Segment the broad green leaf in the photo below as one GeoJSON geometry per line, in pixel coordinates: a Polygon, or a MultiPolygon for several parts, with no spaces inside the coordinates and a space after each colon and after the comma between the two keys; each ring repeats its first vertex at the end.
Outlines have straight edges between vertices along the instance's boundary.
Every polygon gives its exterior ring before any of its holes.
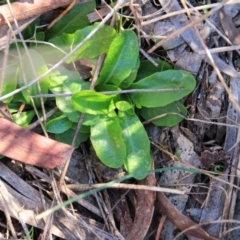
{"type": "Polygon", "coordinates": [[[8,104],[7,103],[8,109],[10,112],[10,113],[14,114],[13,113],[19,112],[18,111],[21,105],[21,103],[12,101],[8,104]]]}
{"type": "Polygon", "coordinates": [[[95,90],[100,92],[104,92],[108,91],[106,92],[111,91],[121,91],[121,88],[118,87],[114,85],[104,84],[105,85],[100,85],[95,87],[95,90]]]}
{"type": "Polygon", "coordinates": [[[60,115],[62,116],[52,119],[46,123],[46,128],[47,132],[53,133],[57,134],[62,133],[66,131],[71,128],[72,124],[72,122],[64,115],[60,115]]]}
{"type": "MultiPolygon", "coordinates": [[[[95,125],[98,121],[100,117],[100,115],[96,115],[86,114],[85,112],[84,117],[84,119],[82,124],[85,126],[90,126],[95,125]]],[[[80,118],[81,113],[78,111],[74,111],[76,112],[73,112],[66,114],[70,121],[72,121],[74,123],[78,123],[80,118]]]]}
{"type": "Polygon", "coordinates": [[[73,106],[71,101],[71,97],[56,97],[56,104],[60,111],[64,113],[64,114],[68,114],[76,112],[76,110],[73,106]]]}
{"type": "Polygon", "coordinates": [[[33,110],[28,111],[19,113],[12,114],[13,119],[14,123],[15,123],[20,126],[25,128],[26,127],[29,125],[35,115],[35,111],[33,110]]]}
{"type": "Polygon", "coordinates": [[[98,79],[95,85],[110,84],[114,85],[119,86],[125,78],[126,79],[130,75],[133,68],[135,68],[137,60],[139,53],[138,39],[135,33],[131,30],[124,30],[113,40],[110,47],[108,52],[98,79]]]}
{"type": "MultiPolygon", "coordinates": [[[[114,97],[114,102],[120,101],[121,99],[121,95],[114,92],[117,91],[121,91],[122,90],[118,87],[113,85],[105,84],[106,85],[101,85],[100,87],[100,85],[95,88],[97,91],[98,92],[99,92],[103,94],[110,94],[112,92],[113,92],[112,94],[116,94],[115,99],[114,97]]],[[[115,107],[114,103],[113,103],[110,108],[110,110],[114,110],[115,108],[115,107]]]]}
{"type": "Polygon", "coordinates": [[[115,96],[116,95],[105,95],[94,91],[88,90],[84,90],[73,95],[72,98],[72,103],[75,109],[83,113],[94,114],[92,115],[103,114],[108,114],[109,111],[111,111],[111,106],[112,101],[115,96]]]}
{"type": "Polygon", "coordinates": [[[150,153],[150,144],[149,139],[145,130],[142,124],[136,115],[129,115],[123,112],[123,117],[120,118],[120,122],[122,129],[123,140],[126,145],[127,156],[124,163],[125,168],[129,174],[134,174],[135,179],[142,179],[146,177],[147,173],[138,173],[145,171],[152,169],[151,168],[152,161],[150,153]]]}
{"type": "Polygon", "coordinates": [[[65,15],[58,21],[54,24],[52,28],[47,32],[47,39],[57,36],[63,33],[73,33],[78,30],[88,26],[90,24],[87,15],[88,14],[95,11],[94,10],[96,6],[95,1],[88,1],[88,2],[77,4],[65,15]]]}
{"type": "Polygon", "coordinates": [[[122,89],[125,89],[129,87],[136,79],[136,78],[140,64],[139,58],[137,58],[136,66],[132,69],[130,75],[126,78],[124,80],[120,85],[119,87],[122,89]]]}
{"type": "Polygon", "coordinates": [[[27,102],[24,97],[22,93],[23,92],[21,92],[17,93],[17,94],[13,96],[12,102],[19,103],[26,103],[27,105],[27,102]]]}
{"type": "MultiPolygon", "coordinates": [[[[72,129],[68,129],[68,130],[62,133],[58,134],[55,135],[55,140],[71,145],[75,134],[76,130],[72,129]]],[[[86,141],[89,137],[89,133],[84,133],[80,132],[75,145],[76,148],[80,146],[81,143],[86,141]]]]}
{"type": "MultiPolygon", "coordinates": [[[[114,28],[107,26],[103,26],[81,47],[65,62],[69,63],[81,59],[88,59],[95,58],[100,55],[107,52],[113,39],[115,38],[116,32],[114,28]]],[[[97,27],[97,23],[93,25],[79,30],[72,34],[68,34],[64,33],[59,36],[54,38],[49,41],[54,44],[65,52],[67,53],[69,52],[84,39],[88,36],[91,31],[97,27]]],[[[62,54],[58,51],[56,54],[56,58],[60,58],[64,56],[64,54],[62,54]]]]}
{"type": "Polygon", "coordinates": [[[176,125],[184,119],[180,115],[186,116],[187,114],[187,110],[181,101],[177,101],[169,104],[163,107],[150,108],[146,108],[144,107],[139,110],[141,115],[145,120],[149,120],[153,118],[160,117],[151,122],[157,126],[161,126],[172,127],[176,125]]]}
{"type": "Polygon", "coordinates": [[[153,65],[153,63],[148,60],[142,60],[140,61],[140,65],[139,69],[137,73],[136,81],[138,81],[155,73],[173,69],[173,68],[168,62],[158,59],[154,59],[155,62],[158,63],[158,66],[153,65]]]}
{"type": "MultiPolygon", "coordinates": [[[[5,69],[4,80],[3,80],[1,96],[3,96],[15,90],[17,86],[17,73],[16,66],[12,66],[14,67],[6,67],[5,69]]],[[[2,101],[5,103],[10,103],[13,98],[13,96],[8,98],[2,101]]],[[[0,70],[0,76],[2,76],[2,70],[0,70]]]]}
{"type": "Polygon", "coordinates": [[[91,141],[98,157],[106,166],[113,168],[117,168],[123,165],[124,162],[126,157],[126,149],[122,136],[122,130],[120,126],[118,118],[101,118],[96,125],[91,126],[91,141]]]}
{"type": "Polygon", "coordinates": [[[50,76],[49,74],[49,87],[50,91],[53,87],[54,90],[54,87],[60,87],[58,86],[63,85],[63,83],[67,78],[68,80],[68,76],[66,75],[61,75],[61,73],[57,71],[53,72],[50,76]]]}
{"type": "Polygon", "coordinates": [[[64,86],[68,87],[70,92],[74,93],[78,91],[79,91],[79,86],[80,84],[82,90],[83,88],[82,86],[86,84],[85,80],[84,82],[83,80],[76,71],[71,71],[61,66],[62,67],[58,67],[50,76],[49,74],[49,80],[50,90],[55,87],[64,86]],[[74,86],[71,86],[72,85],[74,86]]]}
{"type": "Polygon", "coordinates": [[[193,75],[185,71],[179,70],[167,70],[167,71],[156,73],[137,82],[132,84],[130,87],[132,89],[162,89],[160,90],[169,89],[173,89],[173,90],[161,92],[150,92],[130,93],[129,95],[135,104],[139,106],[152,107],[161,107],[173,102],[181,99],[186,96],[194,90],[196,83],[195,79],[193,75]]]}
{"type": "MultiPolygon", "coordinates": [[[[27,55],[25,53],[22,57],[22,62],[23,68],[21,68],[20,73],[19,82],[20,86],[26,85],[25,84],[25,79],[28,83],[37,77],[45,73],[48,69],[48,68],[44,60],[40,54],[34,50],[29,49],[29,55],[31,59],[28,59],[27,55]],[[35,70],[34,71],[31,67],[30,61],[31,61],[33,66],[35,70]]],[[[39,94],[38,88],[36,83],[32,85],[27,89],[23,90],[22,93],[27,103],[31,104],[31,103],[29,95],[33,95],[32,96],[40,94],[47,94],[48,92],[48,76],[46,76],[39,81],[41,91],[39,94]]],[[[37,107],[41,106],[40,105],[40,99],[38,98],[34,98],[34,101],[37,107]]]]}
{"type": "MultiPolygon", "coordinates": [[[[72,78],[68,79],[65,81],[61,90],[61,93],[69,92],[73,93],[73,94],[83,90],[86,90],[90,88],[90,83],[88,82],[84,82],[81,78],[80,80],[78,75],[78,79],[74,79],[72,78]]],[[[70,96],[68,97],[56,97],[56,104],[59,109],[64,113],[68,113],[75,112],[76,110],[73,106],[72,101],[72,97],[70,96]]]]}
{"type": "MultiPolygon", "coordinates": [[[[87,126],[82,124],[80,130],[81,133],[90,133],[90,126],[87,126]]],[[[71,129],[72,129],[76,130],[77,128],[78,123],[73,123],[71,127],[71,129]]]]}
{"type": "Polygon", "coordinates": [[[83,125],[89,126],[93,126],[94,125],[99,121],[100,117],[100,115],[96,115],[86,114],[84,116],[83,125]]]}
{"type": "Polygon", "coordinates": [[[117,109],[121,111],[126,111],[134,107],[128,102],[126,101],[117,101],[119,102],[115,102],[117,103],[115,104],[117,109]]]}
{"type": "Polygon", "coordinates": [[[68,119],[73,122],[77,123],[79,120],[81,113],[78,111],[72,111],[74,112],[66,113],[64,114],[67,115],[68,119]]]}

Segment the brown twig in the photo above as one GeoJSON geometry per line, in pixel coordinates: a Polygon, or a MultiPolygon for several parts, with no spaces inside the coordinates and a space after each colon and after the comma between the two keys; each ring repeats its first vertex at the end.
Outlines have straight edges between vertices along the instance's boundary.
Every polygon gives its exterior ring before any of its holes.
{"type": "Polygon", "coordinates": [[[29,2],[25,2],[19,3],[21,2],[15,2],[11,4],[7,4],[0,6],[0,25],[4,25],[7,23],[6,19],[11,23],[16,19],[17,21],[26,19],[31,18],[31,17],[40,15],[50,10],[69,5],[71,4],[73,0],[44,0],[46,1],[38,0],[34,0],[31,4],[31,1],[29,0],[29,2]]]}
{"type": "Polygon", "coordinates": [[[58,21],[65,15],[73,8],[77,1],[78,0],[73,0],[71,4],[56,18],[47,26],[47,29],[49,29],[58,21]]]}

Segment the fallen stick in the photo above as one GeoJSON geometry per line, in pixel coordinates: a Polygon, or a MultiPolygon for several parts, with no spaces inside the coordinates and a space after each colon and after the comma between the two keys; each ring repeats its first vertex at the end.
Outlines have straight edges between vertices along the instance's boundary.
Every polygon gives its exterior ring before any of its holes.
{"type": "Polygon", "coordinates": [[[70,158],[72,153],[74,149],[72,146],[49,139],[38,134],[34,133],[29,130],[22,128],[11,122],[1,117],[0,118],[0,154],[1,154],[12,159],[17,160],[23,163],[32,165],[37,166],[43,168],[51,169],[56,167],[66,162],[70,158]]]}
{"type": "Polygon", "coordinates": [[[0,25],[6,25],[8,20],[11,24],[15,18],[17,21],[27,19],[36,16],[40,15],[50,10],[69,5],[71,4],[73,0],[26,0],[23,2],[16,2],[12,3],[9,5],[7,4],[0,6],[0,25]]]}

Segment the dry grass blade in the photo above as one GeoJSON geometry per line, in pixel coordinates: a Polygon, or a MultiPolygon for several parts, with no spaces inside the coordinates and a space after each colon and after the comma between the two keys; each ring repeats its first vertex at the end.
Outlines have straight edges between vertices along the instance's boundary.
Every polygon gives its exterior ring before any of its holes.
{"type": "Polygon", "coordinates": [[[7,204],[10,199],[8,197],[8,192],[4,185],[2,181],[0,179],[0,204],[2,207],[7,220],[8,226],[9,227],[11,232],[13,236],[13,237],[17,239],[17,235],[13,225],[12,223],[10,211],[8,204],[7,204]]]}
{"type": "MultiPolygon", "coordinates": [[[[36,215],[40,212],[44,210],[41,199],[40,194],[36,189],[32,187],[9,169],[1,163],[0,166],[1,171],[1,175],[4,179],[4,188],[6,188],[8,195],[4,194],[4,197],[8,197],[7,201],[7,205],[9,209],[10,216],[15,218],[22,222],[35,227],[42,229],[44,229],[46,225],[45,221],[41,220],[36,221],[36,215]],[[17,190],[13,189],[12,187],[16,188],[17,190]],[[7,181],[9,185],[5,183],[7,181]]],[[[80,231],[82,236],[86,236],[86,239],[95,239],[95,234],[99,235],[104,236],[108,239],[115,239],[115,238],[103,230],[103,226],[97,222],[93,222],[89,219],[85,217],[81,217],[81,222],[77,219],[71,219],[75,222],[72,225],[69,221],[69,217],[72,218],[71,213],[65,212],[68,215],[66,216],[61,209],[60,211],[54,213],[52,226],[50,228],[50,233],[60,237],[64,239],[76,239],[75,236],[77,236],[80,231]],[[79,230],[75,228],[75,224],[78,224],[79,230]]],[[[45,197],[46,208],[49,209],[51,206],[52,201],[45,197]]],[[[0,201],[0,209],[3,210],[4,208],[3,201],[0,201]]],[[[1,194],[0,198],[2,198],[1,194]]]]}

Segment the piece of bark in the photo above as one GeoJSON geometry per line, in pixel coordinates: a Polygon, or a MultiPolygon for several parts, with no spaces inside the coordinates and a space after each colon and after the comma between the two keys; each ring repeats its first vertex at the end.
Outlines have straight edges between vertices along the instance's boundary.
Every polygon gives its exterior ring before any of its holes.
{"type": "Polygon", "coordinates": [[[50,10],[51,10],[71,4],[73,0],[44,0],[46,1],[38,0],[33,0],[35,1],[23,2],[15,2],[11,4],[11,10],[9,5],[7,4],[0,6],[0,25],[2,25],[6,24],[6,18],[11,24],[14,20],[14,18],[19,21],[19,20],[23,20],[31,17],[40,15],[50,10]]]}
{"type": "Polygon", "coordinates": [[[26,164],[34,165],[39,167],[51,169],[56,167],[64,163],[70,158],[72,153],[74,149],[72,146],[52,140],[32,132],[26,129],[22,128],[11,122],[3,118],[0,118],[0,137],[1,141],[0,148],[0,154],[1,154],[15,160],[17,160],[26,164]]]}

